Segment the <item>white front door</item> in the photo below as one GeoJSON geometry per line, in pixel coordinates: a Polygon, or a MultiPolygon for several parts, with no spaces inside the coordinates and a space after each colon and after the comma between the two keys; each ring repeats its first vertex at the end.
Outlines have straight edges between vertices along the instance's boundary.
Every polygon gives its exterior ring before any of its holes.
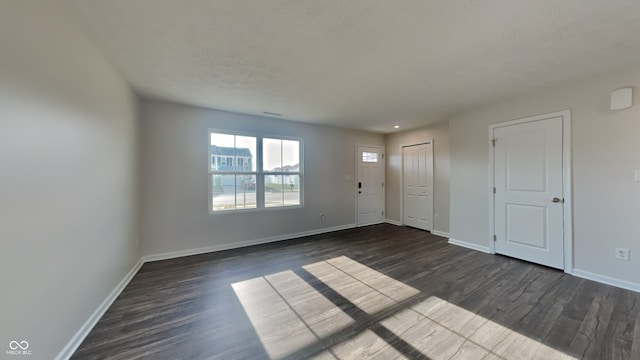
{"type": "Polygon", "coordinates": [[[383,222],[384,216],[384,170],[383,149],[380,147],[358,145],[356,154],[358,163],[356,191],[357,193],[357,225],[368,225],[383,222]]]}
{"type": "Polygon", "coordinates": [[[563,116],[555,116],[532,121],[503,126],[493,127],[494,151],[494,206],[495,252],[502,254],[556,268],[564,268],[563,201],[563,116]]]}
{"type": "Polygon", "coordinates": [[[433,216],[433,154],[432,143],[403,147],[403,210],[404,224],[409,226],[431,231],[433,228],[432,220],[433,216]]]}

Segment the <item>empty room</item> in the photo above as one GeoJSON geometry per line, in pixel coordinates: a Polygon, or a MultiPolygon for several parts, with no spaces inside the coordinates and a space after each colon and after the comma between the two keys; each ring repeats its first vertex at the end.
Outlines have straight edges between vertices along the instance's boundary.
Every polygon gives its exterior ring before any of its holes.
{"type": "Polygon", "coordinates": [[[0,0],[0,359],[64,360],[113,359],[640,359],[640,2],[633,0],[478,1],[474,0],[0,0]]]}

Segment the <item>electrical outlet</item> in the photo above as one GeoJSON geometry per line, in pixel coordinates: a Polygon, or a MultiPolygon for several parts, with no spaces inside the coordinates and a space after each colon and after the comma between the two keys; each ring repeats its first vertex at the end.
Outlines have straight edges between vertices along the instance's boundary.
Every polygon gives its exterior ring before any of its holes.
{"type": "Polygon", "coordinates": [[[322,212],[320,215],[320,219],[321,221],[325,221],[325,217],[326,218],[324,214],[322,212]]]}
{"type": "Polygon", "coordinates": [[[623,248],[616,248],[616,259],[622,260],[629,261],[629,249],[623,248]]]}

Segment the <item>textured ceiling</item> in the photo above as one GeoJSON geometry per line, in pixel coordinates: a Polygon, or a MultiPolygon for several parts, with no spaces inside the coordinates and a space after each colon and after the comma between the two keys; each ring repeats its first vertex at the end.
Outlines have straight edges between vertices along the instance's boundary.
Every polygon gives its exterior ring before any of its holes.
{"type": "Polygon", "coordinates": [[[96,43],[136,91],[143,96],[230,111],[261,115],[265,112],[279,113],[286,119],[392,133],[394,123],[405,129],[426,124],[472,106],[550,86],[557,83],[612,69],[640,64],[640,0],[378,0],[61,0],[71,15],[96,43]]]}

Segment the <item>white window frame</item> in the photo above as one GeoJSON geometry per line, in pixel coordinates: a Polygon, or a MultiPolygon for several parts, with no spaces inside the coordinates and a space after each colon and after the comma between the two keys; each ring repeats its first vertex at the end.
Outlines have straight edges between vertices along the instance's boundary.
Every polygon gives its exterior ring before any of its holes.
{"type": "Polygon", "coordinates": [[[225,214],[266,211],[272,211],[304,208],[304,139],[302,138],[279,135],[235,131],[213,128],[209,128],[207,132],[208,156],[209,161],[208,166],[208,208],[209,214],[215,215],[220,214],[225,214]],[[235,171],[220,171],[212,170],[211,153],[211,133],[251,137],[256,138],[256,153],[255,158],[256,170],[251,172],[235,171]],[[213,175],[224,175],[251,174],[255,176],[256,180],[256,208],[238,208],[223,210],[214,210],[212,201],[213,197],[213,175]],[[297,141],[299,142],[299,168],[298,172],[272,172],[264,171],[263,166],[263,138],[297,141]],[[272,175],[299,175],[299,189],[300,203],[296,205],[288,205],[265,207],[265,176],[272,175]]]}

